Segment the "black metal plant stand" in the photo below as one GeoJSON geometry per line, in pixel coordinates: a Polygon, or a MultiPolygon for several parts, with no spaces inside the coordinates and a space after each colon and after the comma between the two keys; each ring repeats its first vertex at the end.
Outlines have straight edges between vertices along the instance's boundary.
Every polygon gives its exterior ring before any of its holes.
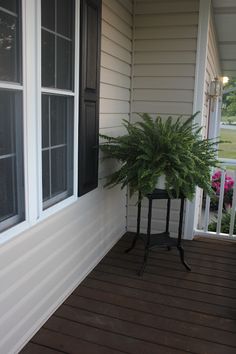
{"type": "Polygon", "coordinates": [[[171,250],[172,245],[173,246],[177,247],[180,255],[180,259],[182,263],[188,271],[192,271],[190,267],[186,262],[184,258],[184,250],[182,244],[182,226],[183,222],[184,202],[184,197],[180,196],[181,201],[179,217],[178,237],[177,240],[173,238],[170,238],[169,229],[170,213],[171,199],[168,194],[166,190],[159,189],[155,189],[152,193],[145,195],[148,199],[149,203],[148,208],[148,216],[147,233],[146,235],[140,234],[141,208],[141,200],[138,204],[137,223],[137,231],[133,239],[131,247],[126,250],[126,253],[130,252],[135,246],[138,239],[142,239],[145,243],[145,247],[144,258],[143,263],[138,273],[140,275],[142,275],[146,266],[150,249],[156,246],[166,246],[168,250],[171,250]],[[156,234],[151,234],[152,205],[152,201],[155,199],[167,199],[167,209],[166,224],[166,228],[165,232],[160,233],[156,234]]]}

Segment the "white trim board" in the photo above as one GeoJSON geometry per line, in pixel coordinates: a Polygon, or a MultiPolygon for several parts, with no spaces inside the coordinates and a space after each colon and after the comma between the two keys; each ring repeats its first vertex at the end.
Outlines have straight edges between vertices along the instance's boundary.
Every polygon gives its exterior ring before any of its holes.
{"type": "MultiPolygon", "coordinates": [[[[198,33],[197,50],[196,64],[195,77],[194,96],[193,107],[193,113],[200,111],[200,113],[195,117],[195,122],[201,125],[203,118],[203,112],[205,92],[205,84],[206,70],[207,60],[208,38],[209,25],[211,10],[211,0],[200,0],[199,13],[198,33]]],[[[196,226],[197,220],[197,212],[199,197],[199,190],[197,190],[194,200],[191,202],[188,201],[186,207],[185,225],[184,232],[184,238],[187,239],[192,240],[194,236],[194,230],[196,226]]]]}

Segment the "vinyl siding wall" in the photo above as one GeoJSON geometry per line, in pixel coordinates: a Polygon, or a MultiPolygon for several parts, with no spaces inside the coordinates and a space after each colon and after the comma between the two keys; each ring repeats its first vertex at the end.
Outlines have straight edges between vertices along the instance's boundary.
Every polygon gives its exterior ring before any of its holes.
{"type": "MultiPolygon", "coordinates": [[[[103,163],[100,167],[100,175],[99,188],[79,198],[77,202],[43,221],[0,247],[0,354],[16,353],[20,347],[24,345],[34,333],[87,274],[99,261],[117,240],[124,234],[126,225],[126,195],[120,191],[119,187],[108,191],[103,188],[104,181],[103,177],[107,174],[110,166],[103,163]]],[[[120,134],[121,118],[129,118],[130,102],[131,31],[132,21],[131,12],[132,8],[130,0],[121,1],[104,0],[103,7],[102,35],[101,80],[100,132],[105,133],[120,134]]]]}
{"type": "MultiPolygon", "coordinates": [[[[135,5],[134,34],[135,38],[134,45],[133,93],[133,113],[132,118],[134,122],[137,118],[136,112],[147,112],[154,116],[160,114],[164,118],[169,115],[189,115],[193,113],[193,104],[197,42],[199,1],[197,0],[160,0],[156,1],[148,0],[136,0],[135,5]]],[[[152,231],[157,232],[165,230],[166,201],[154,201],[153,210],[152,227],[152,231]]],[[[178,227],[179,205],[179,201],[176,200],[172,201],[170,227],[171,236],[176,236],[178,227]]],[[[136,215],[137,209],[136,202],[136,198],[132,198],[129,202],[128,213],[128,229],[134,231],[136,227],[136,215]]],[[[143,215],[141,225],[142,231],[146,231],[147,219],[147,200],[143,200],[143,215]]]]}

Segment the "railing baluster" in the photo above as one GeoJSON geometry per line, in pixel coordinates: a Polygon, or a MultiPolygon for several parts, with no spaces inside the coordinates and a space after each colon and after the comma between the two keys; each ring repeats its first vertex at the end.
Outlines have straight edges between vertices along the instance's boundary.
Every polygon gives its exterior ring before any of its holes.
{"type": "MultiPolygon", "coordinates": [[[[202,223],[194,229],[194,234],[209,237],[217,237],[225,239],[232,239],[236,240],[236,233],[234,233],[234,227],[236,215],[236,159],[219,159],[221,167],[221,175],[220,181],[218,179],[216,184],[212,181],[212,188],[217,189],[216,185],[218,184],[220,183],[220,190],[217,191],[218,203],[217,215],[212,218],[213,214],[211,211],[211,201],[213,201],[212,206],[215,204],[215,200],[211,200],[210,196],[206,196],[205,205],[201,200],[201,212],[204,213],[201,218],[201,214],[199,212],[199,220],[202,223]],[[224,202],[232,203],[231,208],[230,214],[230,219],[228,227],[229,229],[229,233],[221,232],[222,220],[224,216],[224,202]],[[232,178],[232,181],[234,181],[233,186],[229,183],[230,179],[226,180],[227,176],[232,178]],[[209,231],[209,225],[211,225],[211,229],[216,231],[209,231]]],[[[211,175],[215,174],[219,169],[217,168],[216,170],[212,171],[211,175]]],[[[227,204],[225,206],[227,209],[227,204]]]]}
{"type": "MultiPolygon", "coordinates": [[[[234,231],[235,217],[236,201],[236,182],[234,183],[233,192],[233,196],[231,210],[231,216],[230,223],[229,236],[232,236],[234,231]]],[[[236,181],[236,169],[234,172],[234,181],[236,181]]]]}
{"type": "Polygon", "coordinates": [[[225,178],[226,172],[227,171],[223,170],[221,176],[220,194],[220,196],[218,206],[217,222],[217,226],[216,233],[219,235],[221,232],[221,226],[222,214],[223,208],[224,190],[225,178]]]}
{"type": "Polygon", "coordinates": [[[210,208],[210,198],[207,194],[206,199],[205,208],[204,223],[204,230],[205,232],[208,231],[209,216],[210,208]]]}

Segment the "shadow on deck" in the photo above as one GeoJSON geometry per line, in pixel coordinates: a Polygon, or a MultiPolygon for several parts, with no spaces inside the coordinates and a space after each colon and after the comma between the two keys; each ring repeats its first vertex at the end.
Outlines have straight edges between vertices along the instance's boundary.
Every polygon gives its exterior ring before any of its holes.
{"type": "Polygon", "coordinates": [[[164,249],[155,250],[151,251],[145,273],[142,277],[135,275],[142,262],[143,252],[143,246],[140,242],[130,254],[125,254],[124,250],[130,245],[131,235],[127,234],[121,239],[90,274],[29,342],[20,354],[54,354],[58,353],[97,354],[129,353],[136,354],[182,354],[186,353],[223,354],[236,354],[236,243],[229,243],[210,240],[200,240],[184,242],[187,259],[192,268],[192,272],[187,272],[180,262],[177,250],[169,252],[164,249]]]}

